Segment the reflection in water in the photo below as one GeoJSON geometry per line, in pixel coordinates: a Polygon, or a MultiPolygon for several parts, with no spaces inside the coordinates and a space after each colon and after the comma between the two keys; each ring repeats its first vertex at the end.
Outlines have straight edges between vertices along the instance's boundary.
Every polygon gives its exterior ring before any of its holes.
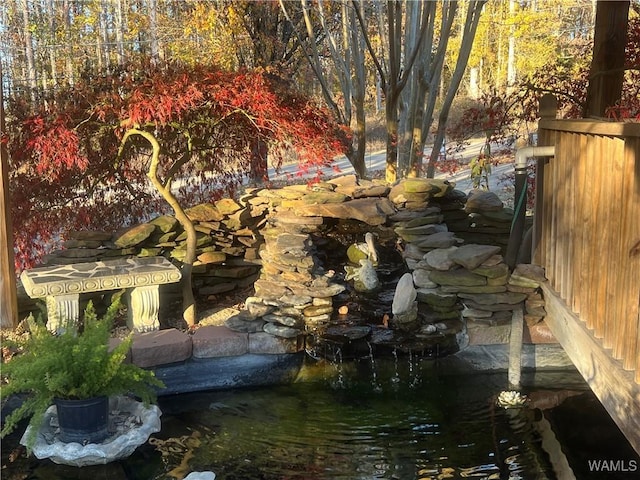
{"type": "MultiPolygon", "coordinates": [[[[570,461],[575,455],[570,444],[559,445],[549,424],[556,423],[554,412],[562,410],[564,419],[574,418],[572,427],[575,431],[586,424],[582,405],[593,397],[576,373],[537,374],[535,378],[522,377],[532,386],[524,390],[532,400],[528,408],[506,410],[496,406],[496,397],[507,385],[506,374],[447,375],[437,362],[400,355],[392,358],[332,364],[319,362],[303,371],[304,381],[288,386],[188,394],[161,398],[163,429],[127,459],[114,465],[84,469],[72,469],[30,459],[9,464],[3,447],[3,478],[95,479],[100,478],[136,480],[182,478],[192,471],[214,471],[218,480],[426,479],[463,478],[494,479],[566,479],[571,472],[570,461]],[[18,463],[23,476],[16,476],[18,463]],[[571,410],[563,407],[571,400],[571,410]]],[[[614,431],[609,438],[619,452],[623,438],[607,416],[598,428],[614,431]]],[[[588,474],[574,478],[590,478],[588,474]]]]}

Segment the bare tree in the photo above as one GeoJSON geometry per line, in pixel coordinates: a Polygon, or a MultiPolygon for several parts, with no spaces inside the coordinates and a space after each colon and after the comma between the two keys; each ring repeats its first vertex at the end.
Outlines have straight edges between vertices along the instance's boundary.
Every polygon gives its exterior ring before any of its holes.
{"type": "Polygon", "coordinates": [[[507,89],[509,92],[513,90],[515,84],[516,78],[515,51],[516,44],[515,31],[515,24],[514,20],[516,8],[515,7],[516,3],[515,0],[509,0],[509,13],[511,24],[509,30],[508,56],[507,65],[507,89]]]}
{"type": "Polygon", "coordinates": [[[398,170],[401,176],[414,177],[420,175],[423,149],[433,120],[433,116],[443,74],[444,61],[448,43],[458,6],[454,2],[442,3],[440,15],[440,36],[435,36],[435,25],[437,18],[437,2],[425,2],[420,10],[408,11],[407,17],[415,26],[409,30],[410,35],[406,35],[406,42],[422,42],[416,47],[420,49],[415,65],[410,74],[408,84],[401,97],[400,108],[401,113],[399,129],[402,133],[399,138],[398,170]],[[416,34],[417,25],[427,23],[424,36],[419,39],[416,34]]]}
{"type": "MultiPolygon", "coordinates": [[[[396,0],[387,0],[385,13],[378,3],[379,35],[385,40],[382,56],[374,50],[368,35],[365,37],[368,49],[380,76],[385,96],[385,116],[387,132],[386,165],[386,181],[392,183],[399,177],[419,175],[422,152],[433,121],[433,113],[438,92],[436,87],[442,78],[444,58],[454,19],[460,2],[452,0],[437,2],[404,2],[396,0]],[[441,27],[439,32],[433,27],[438,8],[440,8],[441,27]],[[386,24],[382,21],[386,14],[386,24]]],[[[467,2],[467,14],[463,29],[462,41],[455,70],[447,87],[447,92],[438,120],[438,127],[430,163],[436,159],[444,138],[444,131],[450,107],[463,75],[467,62],[482,8],[486,0],[471,0],[467,2]]],[[[358,9],[358,16],[363,32],[368,32],[362,13],[358,9]]],[[[427,174],[432,177],[435,172],[431,168],[427,174]]]]}
{"type": "Polygon", "coordinates": [[[157,0],[149,0],[149,10],[150,26],[149,30],[151,47],[151,56],[152,62],[157,63],[160,59],[160,48],[158,36],[157,8],[157,0]]]}
{"type": "MultiPolygon", "coordinates": [[[[315,31],[313,13],[320,23],[331,62],[329,66],[315,42],[308,42],[304,53],[319,83],[325,101],[330,107],[341,124],[353,128],[354,139],[346,155],[358,175],[364,179],[367,175],[365,162],[366,138],[365,98],[366,72],[364,58],[364,39],[354,10],[348,0],[340,0],[338,9],[331,11],[332,5],[327,6],[323,0],[316,1],[317,10],[313,12],[308,0],[301,0],[302,9],[307,38],[315,38],[315,31]],[[342,101],[340,105],[335,92],[331,87],[332,79],[336,77],[342,101]],[[335,15],[339,15],[339,22],[335,20],[335,15]]],[[[290,18],[290,14],[285,2],[280,0],[281,10],[290,18]]]]}
{"type": "Polygon", "coordinates": [[[122,0],[116,0],[115,5],[114,27],[116,40],[117,58],[117,62],[119,66],[124,65],[126,57],[125,57],[124,34],[124,18],[122,4],[122,0]]]}
{"type": "Polygon", "coordinates": [[[25,51],[26,71],[29,87],[31,91],[31,98],[35,101],[35,94],[37,87],[37,78],[31,29],[28,4],[27,0],[20,0],[19,5],[22,11],[23,19],[23,38],[25,51]]]}
{"type": "MultiPolygon", "coordinates": [[[[466,18],[464,24],[461,43],[455,68],[448,87],[438,118],[438,123],[432,151],[430,156],[426,174],[430,179],[435,175],[435,166],[439,155],[440,149],[443,144],[449,112],[454,98],[458,90],[466,68],[482,10],[486,0],[470,0],[468,4],[466,18]]],[[[427,125],[423,125],[423,132],[427,127],[427,125]]]]}
{"type": "MultiPolygon", "coordinates": [[[[324,52],[328,52],[331,63],[330,67],[317,44],[310,44],[306,56],[319,82],[325,99],[344,125],[353,126],[356,139],[348,156],[357,173],[364,177],[365,128],[364,93],[366,89],[367,73],[365,68],[364,45],[373,63],[384,95],[387,136],[386,147],[386,181],[392,183],[399,177],[420,175],[423,148],[433,121],[436,101],[443,76],[444,60],[459,2],[452,0],[437,2],[417,2],[394,0],[366,2],[361,0],[342,1],[340,9],[327,14],[327,8],[322,0],[316,1],[317,11],[312,10],[307,0],[301,0],[307,34],[312,32],[314,19],[320,22],[326,42],[324,52]],[[337,100],[328,71],[334,72],[342,99],[342,107],[337,100]],[[336,18],[340,18],[341,42],[336,31],[336,18]],[[372,37],[374,33],[379,41],[379,48],[374,50],[372,37]],[[436,29],[436,18],[440,18],[440,26],[436,29]]],[[[455,70],[447,87],[446,103],[439,117],[439,124],[445,125],[450,105],[462,79],[482,8],[486,0],[471,0],[465,3],[468,13],[463,27],[462,44],[455,70]]],[[[286,1],[280,0],[281,8],[287,13],[286,1]]],[[[443,136],[435,138],[442,144],[443,136]]]]}
{"type": "Polygon", "coordinates": [[[72,0],[63,0],[63,8],[64,36],[65,40],[65,69],[68,85],[74,85],[75,81],[73,58],[73,44],[71,38],[71,11],[72,9],[71,4],[72,0]]]}
{"type": "MultiPolygon", "coordinates": [[[[45,14],[48,19],[49,38],[52,45],[56,40],[56,32],[57,28],[56,19],[56,14],[53,0],[47,0],[45,7],[46,7],[45,14]]],[[[49,45],[49,60],[51,80],[52,86],[54,90],[57,85],[58,81],[57,61],[56,54],[56,49],[49,45]]]]}

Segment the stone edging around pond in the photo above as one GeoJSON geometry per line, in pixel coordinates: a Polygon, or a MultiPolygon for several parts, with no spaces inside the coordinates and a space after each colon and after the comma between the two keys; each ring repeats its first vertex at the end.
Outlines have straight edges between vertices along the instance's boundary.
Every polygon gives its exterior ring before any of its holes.
{"type": "MultiPolygon", "coordinates": [[[[408,179],[389,186],[348,175],[312,186],[292,185],[277,189],[249,188],[238,200],[228,199],[187,209],[198,230],[198,255],[194,270],[194,284],[200,296],[216,295],[253,285],[256,295],[245,300],[245,310],[228,317],[222,326],[202,326],[190,335],[171,328],[136,336],[132,353],[132,361],[146,367],[187,360],[251,354],[278,355],[304,351],[304,340],[309,331],[326,324],[345,298],[339,297],[350,285],[339,273],[326,267],[320,261],[343,243],[362,241],[365,232],[373,233],[378,244],[402,251],[401,261],[412,274],[421,321],[410,324],[400,323],[400,314],[389,317],[389,326],[424,338],[440,334],[467,335],[471,346],[507,342],[512,309],[524,308],[529,335],[537,341],[554,341],[542,322],[545,305],[538,288],[544,272],[525,264],[511,274],[502,258],[513,214],[493,192],[474,191],[468,196],[446,181],[430,179],[408,179]],[[149,360],[159,354],[165,358],[149,360]]],[[[164,216],[113,234],[101,232],[72,232],[63,249],[46,257],[48,264],[103,260],[120,256],[165,256],[179,265],[185,251],[185,237],[174,217],[164,216]]],[[[340,332],[348,343],[354,330],[340,332]]],[[[386,324],[375,329],[386,336],[386,324]]]]}
{"type": "MultiPolygon", "coordinates": [[[[244,355],[280,355],[304,352],[304,338],[301,336],[295,339],[283,339],[262,332],[250,333],[235,332],[224,326],[207,325],[198,328],[191,334],[175,329],[167,329],[145,333],[135,334],[130,354],[130,361],[141,367],[150,368],[193,360],[204,360],[225,357],[234,357],[244,355]]],[[[482,334],[472,335],[468,346],[508,345],[511,325],[486,326],[482,334]]],[[[532,326],[525,326],[523,342],[527,344],[558,344],[544,323],[532,326]]],[[[113,346],[121,340],[113,338],[113,346]]]]}
{"type": "MultiPolygon", "coordinates": [[[[224,326],[206,326],[201,328],[210,341],[205,342],[191,338],[188,334],[175,330],[163,334],[156,332],[135,335],[131,356],[134,362],[153,370],[167,387],[159,391],[159,396],[197,391],[291,383],[297,379],[306,356],[303,351],[296,353],[259,353],[254,352],[241,353],[241,345],[250,343],[239,339],[235,332],[224,332],[224,326]],[[196,357],[192,355],[205,352],[209,357],[196,357]]],[[[465,373],[476,371],[506,371],[509,363],[509,347],[507,343],[469,344],[465,349],[455,354],[437,360],[448,372],[465,373]]],[[[555,370],[574,369],[570,360],[560,345],[547,338],[541,339],[550,343],[532,343],[534,339],[526,337],[522,352],[522,367],[525,371],[550,369],[555,370]]],[[[501,333],[490,340],[495,342],[500,337],[501,333]]]]}

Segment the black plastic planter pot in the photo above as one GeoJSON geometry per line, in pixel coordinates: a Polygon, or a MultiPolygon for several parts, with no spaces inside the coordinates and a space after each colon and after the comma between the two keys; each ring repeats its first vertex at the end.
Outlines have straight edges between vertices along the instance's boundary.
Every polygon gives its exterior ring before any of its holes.
{"type": "Polygon", "coordinates": [[[76,442],[81,444],[96,443],[100,443],[107,438],[108,434],[109,400],[107,396],[100,396],[87,399],[77,400],[70,400],[57,398],[54,400],[57,410],[58,421],[60,429],[59,439],[64,443],[76,442]]]}

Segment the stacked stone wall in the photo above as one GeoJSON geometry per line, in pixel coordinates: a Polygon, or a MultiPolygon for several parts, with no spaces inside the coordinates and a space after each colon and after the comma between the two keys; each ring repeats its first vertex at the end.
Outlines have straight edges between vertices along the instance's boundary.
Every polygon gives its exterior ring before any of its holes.
{"type": "MultiPolygon", "coordinates": [[[[544,273],[536,269],[521,267],[511,274],[502,257],[506,246],[513,213],[492,192],[473,192],[468,196],[446,181],[430,179],[407,179],[389,187],[379,182],[359,180],[351,174],[312,186],[294,185],[276,189],[249,188],[237,199],[225,199],[186,210],[197,229],[197,257],[193,271],[193,283],[197,294],[203,297],[220,294],[253,285],[256,293],[245,301],[245,309],[225,320],[226,327],[238,332],[262,333],[289,340],[299,347],[306,330],[329,322],[336,307],[334,300],[346,287],[320,263],[314,239],[326,234],[339,221],[358,221],[381,237],[395,236],[416,288],[422,324],[411,328],[421,335],[440,334],[447,331],[459,332],[468,327],[469,331],[478,326],[508,324],[512,309],[525,307],[529,324],[537,323],[544,314],[543,302],[537,287],[544,273]]],[[[174,217],[165,215],[117,232],[71,232],[62,249],[45,256],[45,264],[76,263],[131,256],[166,256],[179,266],[186,252],[186,235],[174,217]]]]}

